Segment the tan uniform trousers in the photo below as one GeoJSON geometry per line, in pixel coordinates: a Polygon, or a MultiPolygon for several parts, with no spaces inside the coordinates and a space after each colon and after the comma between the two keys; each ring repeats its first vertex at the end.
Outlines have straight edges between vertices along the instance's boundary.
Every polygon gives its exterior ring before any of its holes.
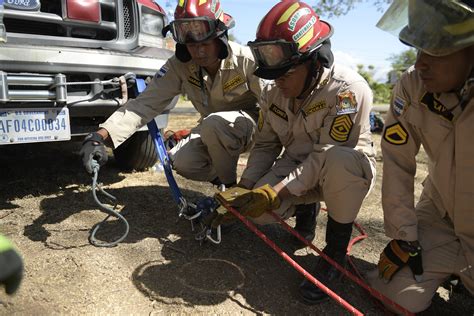
{"type": "MultiPolygon", "coordinates": [[[[292,196],[281,201],[280,207],[273,211],[284,219],[287,219],[295,214],[295,205],[313,203],[317,201],[324,201],[327,207],[328,213],[334,220],[340,223],[350,223],[354,221],[365,197],[369,192],[372,186],[375,173],[375,161],[371,162],[368,157],[364,154],[351,148],[339,146],[334,146],[326,152],[326,160],[321,170],[319,179],[316,179],[317,183],[315,187],[302,196],[292,196]]],[[[277,176],[282,173],[276,167],[269,172],[256,183],[255,188],[267,184],[274,185],[283,180],[286,176],[277,176]]],[[[275,219],[269,214],[265,214],[257,218],[251,220],[258,224],[267,224],[274,223],[275,219]]],[[[289,166],[289,164],[293,164],[293,169],[298,166],[295,162],[289,159],[284,163],[279,165],[289,166]]]]}
{"type": "Polygon", "coordinates": [[[224,184],[235,183],[237,178],[236,169],[239,156],[242,153],[249,150],[253,145],[253,137],[256,126],[255,122],[245,111],[227,111],[213,113],[204,118],[201,123],[191,130],[191,135],[179,142],[170,152],[170,158],[176,172],[186,178],[199,181],[211,181],[217,178],[224,184]]]}
{"type": "Polygon", "coordinates": [[[371,271],[368,276],[369,281],[373,287],[405,308],[414,313],[423,311],[431,305],[431,301],[438,287],[453,274],[459,276],[466,288],[474,295],[474,281],[469,274],[471,268],[468,264],[459,240],[456,236],[453,227],[453,225],[448,217],[442,218],[432,201],[423,193],[416,207],[418,222],[418,232],[419,240],[423,249],[422,256],[424,273],[422,282],[418,283],[414,280],[411,270],[407,267],[402,268],[399,272],[395,274],[390,282],[385,284],[382,280],[378,278],[378,271],[371,271]],[[452,238],[445,238],[448,234],[452,238]]]}

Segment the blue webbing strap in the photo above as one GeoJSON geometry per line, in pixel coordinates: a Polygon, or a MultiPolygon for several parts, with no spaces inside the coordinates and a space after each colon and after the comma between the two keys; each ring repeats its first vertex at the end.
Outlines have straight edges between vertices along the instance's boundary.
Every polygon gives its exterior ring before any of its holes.
{"type": "MultiPolygon", "coordinates": [[[[163,138],[154,119],[147,124],[150,135],[155,143],[155,147],[157,150],[159,159],[162,165],[175,202],[180,206],[182,202],[183,197],[181,192],[173,176],[172,170],[169,157],[167,153],[166,147],[164,143],[163,138]]],[[[141,93],[146,87],[145,81],[142,79],[136,79],[136,86],[139,93],[141,93]]]]}

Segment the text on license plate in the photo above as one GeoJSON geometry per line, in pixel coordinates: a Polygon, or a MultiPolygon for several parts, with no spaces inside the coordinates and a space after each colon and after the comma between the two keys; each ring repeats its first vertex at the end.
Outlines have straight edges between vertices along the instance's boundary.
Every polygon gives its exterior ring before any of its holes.
{"type": "Polygon", "coordinates": [[[68,108],[39,108],[37,109],[22,109],[0,110],[0,144],[30,143],[35,142],[44,142],[68,140],[71,138],[70,133],[70,125],[68,108]]]}

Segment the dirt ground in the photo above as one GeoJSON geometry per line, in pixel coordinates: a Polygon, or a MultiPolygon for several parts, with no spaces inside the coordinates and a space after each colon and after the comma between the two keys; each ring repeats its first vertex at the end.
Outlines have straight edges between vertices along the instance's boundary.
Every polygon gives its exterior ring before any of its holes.
{"type": "MultiPolygon", "coordinates": [[[[88,239],[91,227],[105,217],[94,203],[90,190],[91,178],[83,171],[78,154],[80,147],[79,143],[59,143],[0,147],[0,232],[11,238],[21,252],[25,262],[25,277],[20,290],[14,297],[8,297],[0,290],[0,315],[56,315],[61,314],[86,315],[250,315],[254,314],[293,315],[339,315],[347,313],[333,301],[314,306],[307,306],[298,298],[298,286],[302,278],[297,272],[242,224],[238,224],[225,234],[220,245],[206,243],[199,245],[188,221],[177,221],[177,210],[163,173],[152,171],[125,173],[118,170],[113,159],[100,171],[99,180],[107,191],[116,196],[130,225],[130,232],[127,238],[115,248],[98,248],[89,244],[88,239]]],[[[380,200],[381,158],[379,155],[376,187],[364,203],[358,218],[369,237],[353,247],[351,254],[356,267],[363,273],[374,268],[380,252],[388,240],[384,235],[380,200]]],[[[464,292],[449,294],[447,289],[441,289],[427,315],[473,315],[474,300],[464,292]]],[[[364,290],[349,280],[345,280],[335,291],[366,315],[385,315],[364,290]]],[[[260,228],[305,268],[310,270],[317,256],[305,249],[295,252],[288,241],[290,234],[276,224],[260,228]]],[[[187,180],[176,175],[177,181],[186,198],[192,201],[202,196],[214,194],[212,185],[187,180]]],[[[124,228],[118,220],[110,220],[98,234],[100,240],[110,240],[120,235],[124,228]]],[[[196,116],[173,115],[168,128],[178,129],[195,124],[196,116]]],[[[318,220],[316,245],[323,249],[326,215],[323,211],[318,220]]],[[[426,174],[426,158],[422,153],[419,158],[420,166],[416,181],[418,185],[426,174]]],[[[243,169],[246,159],[241,159],[239,170],[243,169]]]]}

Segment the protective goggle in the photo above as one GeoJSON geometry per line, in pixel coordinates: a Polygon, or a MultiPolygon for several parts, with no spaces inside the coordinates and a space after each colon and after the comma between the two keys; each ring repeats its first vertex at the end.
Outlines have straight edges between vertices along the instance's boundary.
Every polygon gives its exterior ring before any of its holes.
{"type": "Polygon", "coordinates": [[[216,24],[217,24],[215,20],[212,20],[206,17],[200,17],[198,18],[180,19],[172,21],[170,24],[170,28],[172,35],[174,39],[177,43],[184,44],[194,42],[201,42],[211,38],[217,35],[216,24]]]}
{"type": "Polygon", "coordinates": [[[248,42],[248,46],[250,47],[258,66],[270,69],[276,69],[284,67],[290,65],[295,64],[299,60],[302,55],[298,50],[298,47],[296,43],[286,41],[282,40],[277,40],[273,41],[262,41],[248,42]]]}

